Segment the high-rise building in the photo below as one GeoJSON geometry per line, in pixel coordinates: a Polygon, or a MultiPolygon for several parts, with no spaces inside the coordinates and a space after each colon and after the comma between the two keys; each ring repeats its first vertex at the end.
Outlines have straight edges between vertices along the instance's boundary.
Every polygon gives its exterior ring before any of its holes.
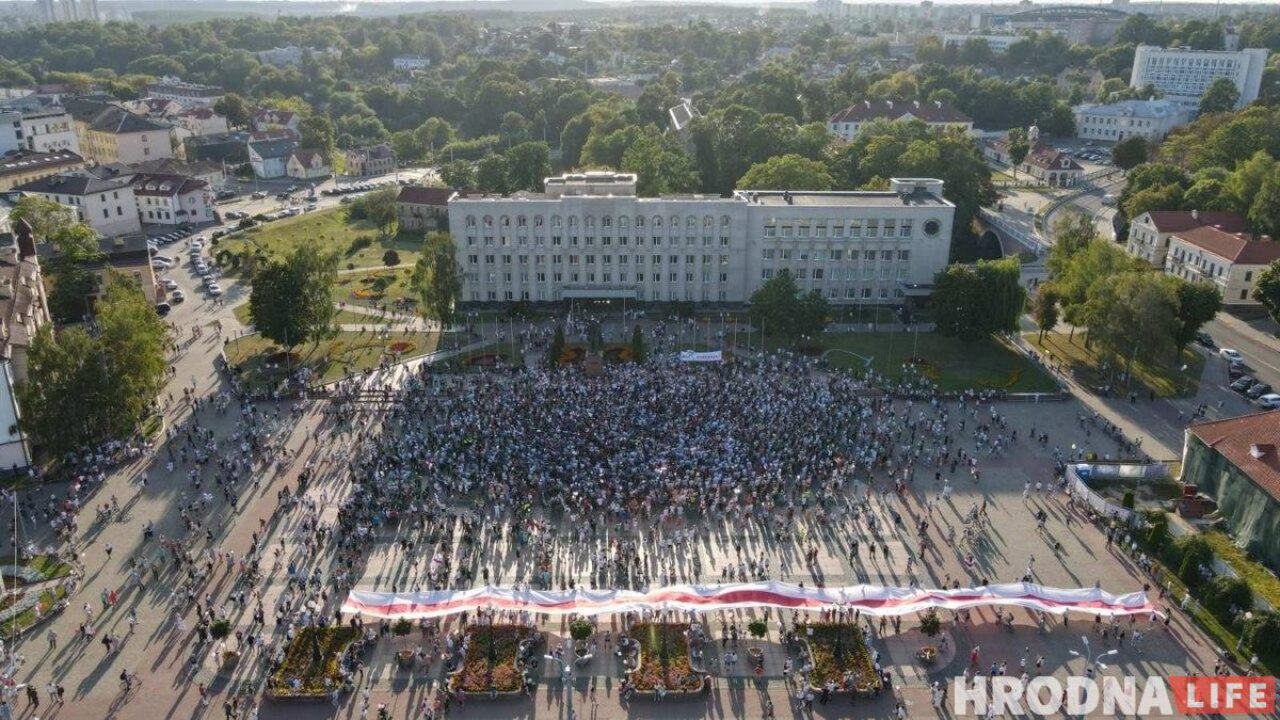
{"type": "Polygon", "coordinates": [[[101,22],[101,16],[99,12],[97,0],[39,0],[39,6],[42,19],[45,23],[80,21],[86,21],[101,22]]]}
{"type": "Polygon", "coordinates": [[[1267,49],[1260,48],[1235,51],[1209,51],[1140,45],[1136,48],[1130,83],[1131,87],[1140,89],[1150,85],[1163,94],[1165,98],[1193,111],[1198,109],[1201,98],[1213,82],[1221,77],[1232,81],[1239,91],[1238,108],[1257,100],[1268,55],[1267,49]]]}

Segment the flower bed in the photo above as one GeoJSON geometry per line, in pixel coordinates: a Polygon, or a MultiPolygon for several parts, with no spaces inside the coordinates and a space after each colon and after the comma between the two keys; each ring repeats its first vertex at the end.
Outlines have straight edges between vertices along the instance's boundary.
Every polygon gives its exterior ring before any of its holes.
{"type": "Polygon", "coordinates": [[[308,627],[300,629],[285,651],[285,660],[272,676],[269,696],[276,699],[299,698],[323,698],[330,689],[340,684],[340,656],[350,644],[358,639],[359,634],[357,630],[348,626],[318,628],[308,627]],[[317,662],[314,647],[317,638],[319,643],[319,659],[317,662]],[[296,689],[290,685],[295,678],[300,684],[296,689]]]}
{"type": "Polygon", "coordinates": [[[640,643],[640,666],[629,675],[633,684],[638,691],[654,691],[661,685],[671,692],[696,692],[703,688],[703,675],[693,670],[690,663],[687,635],[690,625],[686,624],[667,624],[643,623],[632,626],[630,636],[640,643]]]}
{"type": "Polygon", "coordinates": [[[413,351],[416,347],[414,343],[406,341],[397,341],[392,343],[389,347],[390,352],[394,354],[404,354],[413,351]]]}
{"type": "Polygon", "coordinates": [[[807,638],[813,665],[810,681],[813,686],[821,688],[830,680],[843,690],[856,689],[868,691],[879,690],[881,683],[860,629],[857,625],[843,623],[815,623],[807,626],[806,630],[801,632],[801,637],[807,638]],[[846,673],[852,673],[852,687],[846,687],[844,681],[846,673]],[[840,657],[836,655],[837,638],[840,642],[840,657]]]}
{"type": "Polygon", "coordinates": [[[502,693],[517,692],[523,688],[523,675],[516,665],[521,641],[534,637],[536,632],[526,627],[514,625],[497,625],[493,626],[474,626],[468,630],[469,641],[461,669],[451,676],[451,689],[471,693],[498,692],[502,693]]]}

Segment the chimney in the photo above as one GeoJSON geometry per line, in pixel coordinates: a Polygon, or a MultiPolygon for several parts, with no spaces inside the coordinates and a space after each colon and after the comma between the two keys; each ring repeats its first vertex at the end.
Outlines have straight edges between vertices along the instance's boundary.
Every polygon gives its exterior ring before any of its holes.
{"type": "Polygon", "coordinates": [[[1194,221],[1199,222],[1199,217],[1200,217],[1198,209],[1193,209],[1191,212],[1191,216],[1194,221]]]}

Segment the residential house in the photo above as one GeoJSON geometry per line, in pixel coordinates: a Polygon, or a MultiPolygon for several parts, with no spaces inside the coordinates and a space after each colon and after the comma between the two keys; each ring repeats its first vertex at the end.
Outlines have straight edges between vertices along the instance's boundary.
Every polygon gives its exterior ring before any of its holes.
{"type": "MultiPolygon", "coordinates": [[[[89,295],[90,299],[96,299],[105,287],[109,269],[114,269],[137,282],[148,302],[154,304],[165,295],[158,285],[152,264],[152,253],[145,236],[139,233],[130,235],[105,238],[99,238],[99,259],[84,265],[96,280],[94,292],[89,295]]],[[[46,263],[59,255],[57,248],[47,244],[40,244],[37,249],[42,262],[46,263]]]]}
{"type": "MultiPolygon", "coordinates": [[[[1034,178],[1044,184],[1055,187],[1068,187],[1076,184],[1083,176],[1085,169],[1068,154],[1041,141],[1038,128],[1033,125],[1027,132],[1029,149],[1022,162],[1017,165],[1017,170],[1034,178]]],[[[1013,166],[1012,158],[1009,153],[1008,135],[982,144],[982,151],[986,158],[1002,165],[1013,166]]]]}
{"type": "Polygon", "coordinates": [[[287,161],[286,172],[288,177],[305,180],[319,179],[327,177],[331,174],[329,165],[320,151],[308,149],[295,149],[287,161]]]}
{"type": "Polygon", "coordinates": [[[0,233],[0,469],[27,468],[31,463],[30,447],[25,436],[18,427],[21,414],[16,398],[15,385],[27,379],[29,345],[39,328],[51,322],[46,294],[34,238],[30,226],[20,220],[13,228],[13,232],[0,233]]]}
{"type": "Polygon", "coordinates": [[[173,159],[164,159],[132,165],[131,169],[139,173],[148,173],[186,176],[206,183],[216,192],[226,187],[226,179],[222,163],[207,161],[183,162],[173,159]]]}
{"type": "Polygon", "coordinates": [[[1280,244],[1265,236],[1255,239],[1244,233],[1231,233],[1212,227],[1199,227],[1171,235],[1165,263],[1166,273],[1191,281],[1211,283],[1220,291],[1225,305],[1260,305],[1252,296],[1253,287],[1262,271],[1273,262],[1280,260],[1280,244]]]}
{"type": "Polygon", "coordinates": [[[1173,211],[1157,210],[1143,213],[1131,221],[1126,249],[1129,254],[1144,260],[1156,268],[1164,268],[1170,238],[1173,234],[1204,226],[1213,227],[1228,233],[1238,233],[1247,231],[1247,223],[1239,214],[1229,211],[1173,211]]]}
{"type": "Polygon", "coordinates": [[[1280,455],[1280,417],[1273,412],[1263,412],[1191,425],[1185,430],[1181,482],[1214,499],[1229,531],[1243,549],[1274,570],[1280,570],[1280,455]]]}
{"type": "Polygon", "coordinates": [[[210,162],[239,164],[249,161],[247,145],[251,140],[250,132],[230,132],[219,134],[187,137],[182,140],[186,158],[190,162],[210,162]]]}
{"type": "Polygon", "coordinates": [[[68,108],[75,122],[77,137],[86,158],[101,163],[123,162],[130,163],[174,157],[171,141],[171,126],[141,116],[109,103],[92,100],[68,100],[68,108]]]}
{"type": "Polygon", "coordinates": [[[82,157],[71,151],[40,152],[28,150],[21,150],[0,156],[0,192],[7,192],[18,186],[61,173],[83,170],[86,165],[82,157]]]}
{"type": "Polygon", "coordinates": [[[150,97],[174,101],[186,107],[197,106],[210,107],[225,95],[225,90],[219,86],[185,82],[175,77],[167,76],[147,86],[147,92],[150,97]]]}
{"type": "Polygon", "coordinates": [[[364,177],[381,175],[396,171],[396,155],[390,146],[385,143],[373,146],[348,150],[345,155],[347,176],[364,177]]]}
{"type": "Polygon", "coordinates": [[[180,128],[186,131],[184,137],[190,135],[201,136],[222,134],[229,132],[229,128],[226,117],[214,112],[210,107],[195,107],[180,111],[173,116],[173,122],[180,128]]]}
{"type": "Polygon", "coordinates": [[[428,68],[431,64],[430,58],[420,55],[406,55],[393,58],[393,68],[398,71],[409,71],[422,70],[428,68]]]}
{"type": "Polygon", "coordinates": [[[61,151],[68,151],[79,154],[80,148],[72,116],[61,106],[52,105],[23,111],[23,121],[24,136],[27,149],[45,153],[61,151]]]}
{"type": "Polygon", "coordinates": [[[214,222],[214,195],[207,182],[180,175],[140,173],[131,178],[137,205],[137,210],[142,222],[148,225],[200,225],[214,222]]]}
{"type": "Polygon", "coordinates": [[[23,184],[13,189],[20,192],[47,198],[75,210],[80,220],[89,225],[102,236],[109,237],[141,232],[141,227],[133,189],[127,178],[102,179],[86,172],[76,173],[62,173],[23,184]]]}
{"type": "Polygon", "coordinates": [[[284,128],[290,131],[296,136],[300,133],[301,118],[296,112],[259,108],[254,111],[251,120],[251,129],[260,132],[284,128]]]}
{"type": "Polygon", "coordinates": [[[680,103],[668,109],[668,127],[671,132],[683,138],[688,137],[689,127],[694,119],[701,117],[701,113],[693,104],[692,100],[688,98],[682,98],[680,103]]]}
{"type": "Polygon", "coordinates": [[[396,201],[396,211],[399,229],[409,231],[448,231],[448,200],[456,191],[449,189],[414,186],[406,186],[401,189],[396,201]]]}
{"type": "Polygon", "coordinates": [[[21,111],[0,109],[0,154],[16,151],[26,146],[23,138],[24,132],[21,111]]]}
{"type": "Polygon", "coordinates": [[[247,144],[249,161],[257,178],[266,179],[282,177],[287,175],[288,163],[297,147],[296,141],[289,139],[278,139],[274,140],[251,141],[247,144]]]}
{"type": "Polygon", "coordinates": [[[933,129],[958,129],[970,133],[973,128],[973,120],[949,104],[942,101],[910,102],[897,102],[889,100],[866,100],[856,103],[830,116],[828,120],[828,128],[831,133],[845,140],[852,140],[867,123],[881,119],[896,122],[919,120],[933,129]]]}

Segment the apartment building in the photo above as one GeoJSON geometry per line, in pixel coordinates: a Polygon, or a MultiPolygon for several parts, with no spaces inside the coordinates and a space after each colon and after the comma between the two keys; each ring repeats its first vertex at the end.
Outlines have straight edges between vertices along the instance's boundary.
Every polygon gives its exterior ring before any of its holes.
{"type": "Polygon", "coordinates": [[[973,120],[950,104],[940,101],[897,102],[890,100],[865,100],[854,104],[830,116],[828,120],[828,131],[844,140],[852,140],[867,123],[881,119],[896,122],[920,121],[934,129],[958,129],[970,133],[973,128],[973,120]]]}
{"type": "Polygon", "coordinates": [[[1195,113],[1183,105],[1166,99],[1151,100],[1129,100],[1108,104],[1084,104],[1073,109],[1077,138],[1116,142],[1135,135],[1153,142],[1161,140],[1172,130],[1190,121],[1195,113]]]}
{"type": "Polygon", "coordinates": [[[79,154],[80,148],[72,116],[60,106],[49,106],[42,108],[23,112],[22,119],[26,149],[47,153],[66,151],[79,154]]]}
{"type": "Polygon", "coordinates": [[[86,158],[103,164],[118,162],[129,164],[174,157],[170,126],[130,112],[116,105],[94,100],[68,100],[68,109],[74,121],[79,144],[86,158]]]}
{"type": "Polygon", "coordinates": [[[84,159],[73,152],[63,151],[46,153],[27,150],[20,150],[15,152],[0,155],[0,192],[5,192],[24,184],[61,173],[79,171],[85,168],[84,159]]]}
{"type": "Polygon", "coordinates": [[[186,82],[177,77],[167,76],[147,86],[147,92],[150,97],[173,101],[185,107],[210,107],[225,95],[225,90],[219,86],[208,85],[186,82]]]}
{"type": "Polygon", "coordinates": [[[1140,89],[1150,85],[1161,92],[1167,99],[1194,113],[1198,110],[1201,98],[1212,83],[1219,78],[1229,78],[1241,93],[1236,107],[1243,107],[1258,98],[1268,53],[1264,47],[1234,51],[1208,51],[1140,45],[1136,48],[1130,83],[1131,87],[1140,89]]]}
{"type": "Polygon", "coordinates": [[[935,274],[946,267],[955,206],[942,197],[942,181],[930,179],[892,179],[890,191],[808,192],[739,190],[730,198],[708,195],[636,196],[636,175],[606,172],[568,175],[546,179],[544,193],[517,193],[509,196],[453,194],[448,203],[449,226],[463,274],[463,302],[555,301],[573,298],[623,298],[646,301],[745,302],[760,285],[785,269],[791,271],[802,289],[819,291],[833,303],[900,303],[907,297],[929,293],[935,274]]]}
{"type": "Polygon", "coordinates": [[[137,204],[137,211],[142,222],[148,224],[173,225],[197,225],[214,222],[214,197],[208,183],[187,176],[152,173],[133,175],[131,180],[137,204]]]}
{"type": "Polygon", "coordinates": [[[1210,227],[1229,233],[1241,233],[1247,230],[1247,222],[1235,212],[1225,211],[1192,211],[1149,211],[1138,216],[1131,221],[1126,249],[1129,254],[1147,262],[1156,268],[1164,268],[1169,246],[1169,238],[1174,234],[1202,227],[1210,227]]]}
{"type": "Polygon", "coordinates": [[[17,191],[46,198],[75,210],[81,221],[89,225],[102,236],[109,237],[142,232],[133,188],[127,178],[102,179],[87,173],[64,173],[27,183],[13,189],[17,191]]]}
{"type": "Polygon", "coordinates": [[[1230,233],[1208,225],[1173,234],[1169,240],[1169,247],[1165,262],[1165,272],[1185,280],[1210,283],[1219,289],[1225,305],[1260,305],[1252,296],[1253,288],[1261,272],[1270,264],[1280,259],[1280,243],[1265,237],[1257,239],[1243,233],[1230,233]]]}
{"type": "Polygon", "coordinates": [[[346,167],[345,174],[349,176],[356,176],[361,177],[382,175],[396,171],[396,156],[394,151],[388,144],[379,144],[372,146],[348,150],[345,154],[346,167]]]}

